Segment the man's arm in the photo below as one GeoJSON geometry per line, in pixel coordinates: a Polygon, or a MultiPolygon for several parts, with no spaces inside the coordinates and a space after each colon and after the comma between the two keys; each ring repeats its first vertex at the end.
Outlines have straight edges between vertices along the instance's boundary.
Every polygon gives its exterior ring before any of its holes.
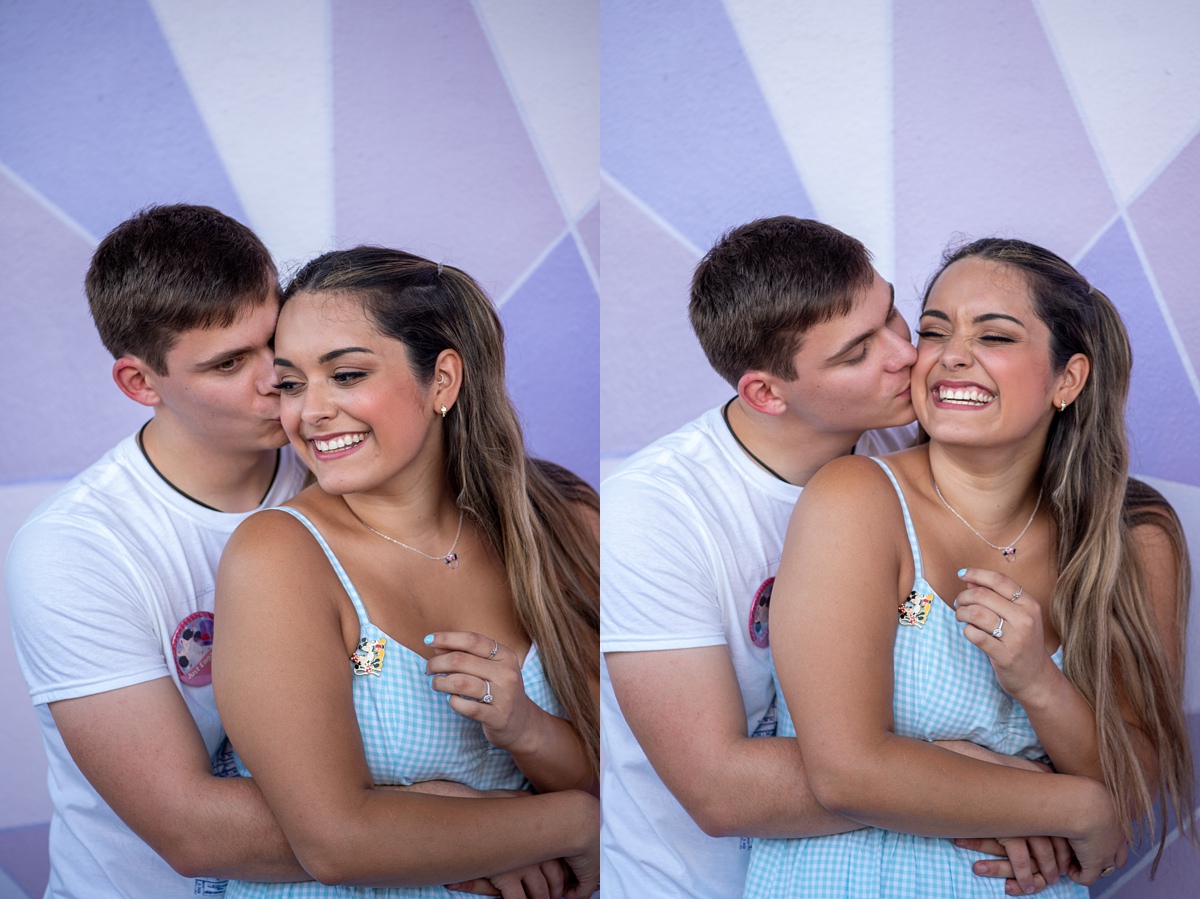
{"type": "Polygon", "coordinates": [[[171,678],[164,677],[120,689],[51,703],[50,709],[65,744],[83,774],[119,817],[183,877],[206,876],[278,881],[308,880],[252,778],[214,777],[205,744],[188,709],[171,678]]]}
{"type": "Polygon", "coordinates": [[[612,686],[628,724],[659,777],[701,829],[710,836],[806,837],[838,833],[861,828],[860,824],[830,813],[816,801],[807,783],[797,741],[793,738],[747,737],[743,701],[726,645],[642,652],[609,652],[605,657],[612,686]]]}

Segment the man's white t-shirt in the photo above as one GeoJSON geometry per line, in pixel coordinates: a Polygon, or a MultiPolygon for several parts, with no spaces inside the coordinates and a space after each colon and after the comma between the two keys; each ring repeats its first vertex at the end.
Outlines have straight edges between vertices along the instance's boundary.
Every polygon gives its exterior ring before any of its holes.
{"type": "MultiPolygon", "coordinates": [[[[131,435],[41,505],[16,533],[6,561],[6,588],[18,662],[36,708],[49,763],[48,784],[54,807],[50,828],[51,873],[45,899],[107,897],[158,899],[224,893],[223,879],[181,877],[118,818],[81,773],[65,747],[47,704],[95,694],[171,676],[198,726],[218,774],[230,760],[217,757],[225,739],[210,685],[214,586],[220,555],[233,529],[251,513],[223,513],[208,509],[181,495],[150,467],[131,435]]],[[[278,469],[261,509],[280,504],[300,490],[307,471],[288,446],[280,452],[278,469]]]]}
{"type": "MultiPolygon", "coordinates": [[[[750,736],[775,735],[774,700],[767,609],[789,519],[801,490],[760,469],[737,445],[717,408],[633,455],[603,482],[601,538],[601,652],[638,652],[726,645],[740,686],[750,736]]],[[[706,836],[659,779],[623,718],[605,666],[601,667],[602,778],[601,879],[608,899],[679,897],[683,899],[725,899],[742,894],[749,857],[750,839],[706,836]]],[[[856,452],[877,455],[912,445],[916,426],[868,433],[859,442],[856,452]]]]}

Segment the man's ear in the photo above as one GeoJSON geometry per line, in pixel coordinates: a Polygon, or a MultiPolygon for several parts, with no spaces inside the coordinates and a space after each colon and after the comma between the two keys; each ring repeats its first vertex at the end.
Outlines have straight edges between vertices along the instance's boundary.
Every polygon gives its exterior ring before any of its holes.
{"type": "Polygon", "coordinates": [[[740,378],[737,386],[738,394],[749,407],[758,412],[770,415],[779,415],[787,409],[786,402],[775,388],[778,378],[763,371],[748,371],[740,378]]]}
{"type": "Polygon", "coordinates": [[[161,376],[143,361],[135,357],[123,356],[115,361],[112,371],[113,378],[118,387],[126,396],[143,405],[151,407],[157,406],[161,401],[161,397],[157,390],[157,385],[161,376]]]}

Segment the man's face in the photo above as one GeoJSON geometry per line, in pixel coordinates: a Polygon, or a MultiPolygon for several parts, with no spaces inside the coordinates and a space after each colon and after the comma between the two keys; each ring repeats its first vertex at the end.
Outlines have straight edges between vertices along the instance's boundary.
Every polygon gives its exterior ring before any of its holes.
{"type": "Polygon", "coordinates": [[[161,400],[155,412],[199,441],[208,442],[215,453],[263,451],[280,447],[287,442],[279,420],[279,395],[274,386],[273,357],[273,337],[280,299],[274,291],[264,303],[246,309],[230,326],[221,328],[191,329],[182,333],[166,357],[167,375],[153,375],[151,381],[161,400]]]}
{"type": "Polygon", "coordinates": [[[820,432],[849,434],[866,430],[908,424],[914,420],[910,391],[910,370],[917,356],[907,325],[895,308],[893,286],[875,273],[872,284],[858,295],[849,314],[816,325],[807,331],[794,360],[797,379],[778,385],[787,403],[786,415],[795,416],[820,432]]]}

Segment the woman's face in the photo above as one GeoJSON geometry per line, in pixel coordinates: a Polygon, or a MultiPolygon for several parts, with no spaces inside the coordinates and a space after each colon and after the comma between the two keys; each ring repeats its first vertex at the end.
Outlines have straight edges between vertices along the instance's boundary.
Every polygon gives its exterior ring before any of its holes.
{"type": "Polygon", "coordinates": [[[1013,445],[1039,434],[1044,441],[1052,416],[1059,379],[1051,369],[1049,328],[1036,316],[1024,277],[1016,268],[977,257],[967,257],[948,266],[936,281],[919,321],[917,359],[912,371],[912,398],[917,417],[930,436],[938,442],[978,446],[1013,445]]]}
{"type": "Polygon", "coordinates": [[[388,485],[397,474],[407,471],[420,475],[426,466],[441,471],[440,444],[431,437],[436,427],[432,391],[421,386],[413,376],[404,344],[379,332],[356,299],[337,293],[300,293],[284,304],[279,317],[275,341],[275,368],[281,395],[281,421],[291,443],[327,492],[338,494],[361,492],[388,485]]]}

